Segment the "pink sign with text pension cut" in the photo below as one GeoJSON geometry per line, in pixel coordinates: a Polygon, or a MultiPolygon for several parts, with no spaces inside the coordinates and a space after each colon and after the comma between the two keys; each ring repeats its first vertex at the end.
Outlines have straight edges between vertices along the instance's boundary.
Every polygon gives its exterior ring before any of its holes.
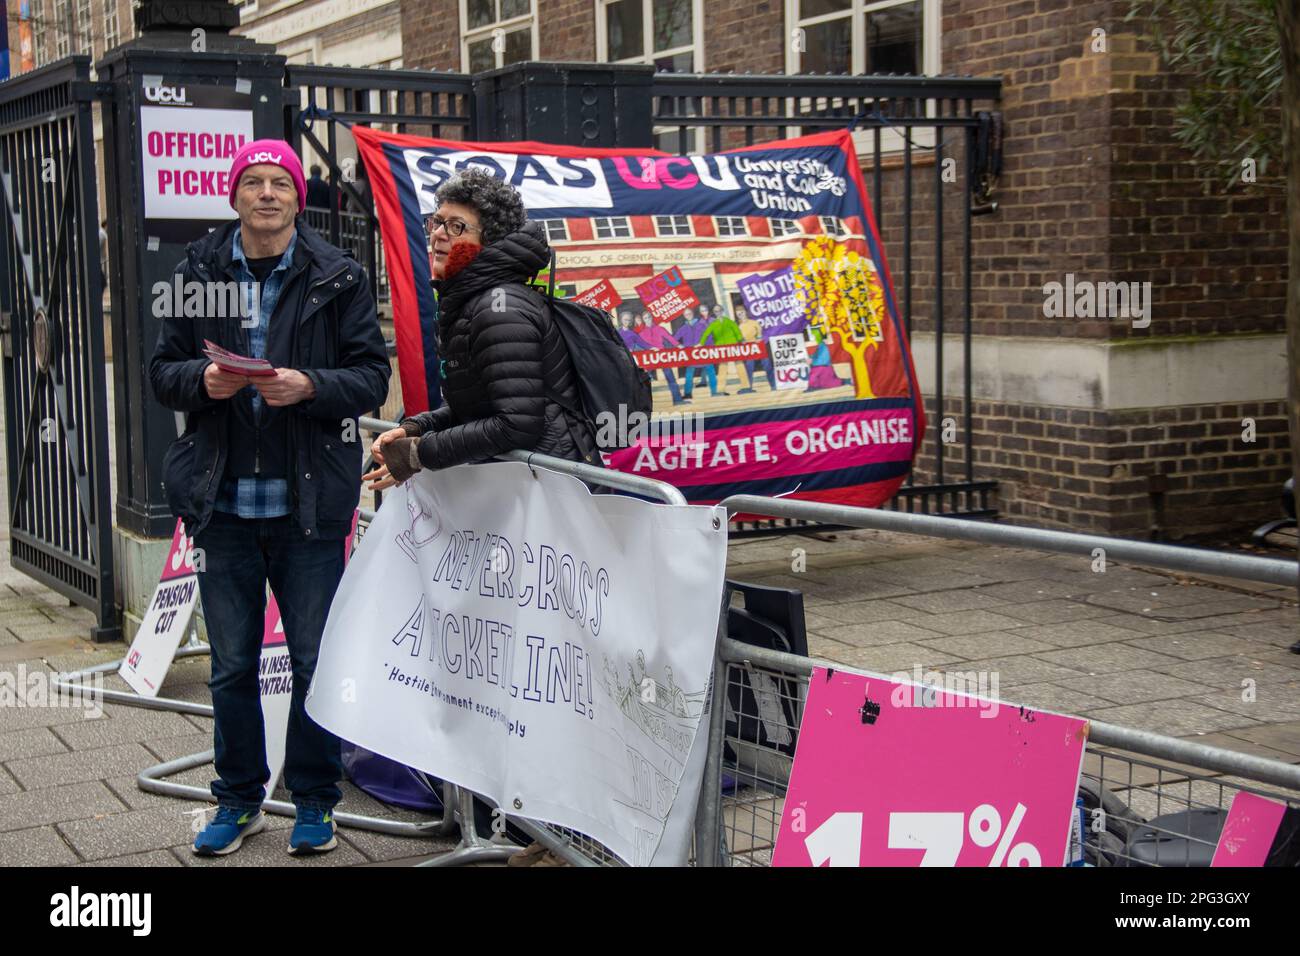
{"type": "Polygon", "coordinates": [[[1062,866],[1065,860],[1087,732],[1084,720],[999,703],[990,697],[956,692],[955,688],[997,688],[995,683],[976,675],[948,676],[947,685],[893,681],[817,667],[811,676],[773,860],[776,866],[1062,866]]]}

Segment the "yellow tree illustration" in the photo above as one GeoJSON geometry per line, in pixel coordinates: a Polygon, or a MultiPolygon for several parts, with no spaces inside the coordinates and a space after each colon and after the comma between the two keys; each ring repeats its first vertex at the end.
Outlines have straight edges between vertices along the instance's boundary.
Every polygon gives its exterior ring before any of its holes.
{"type": "Polygon", "coordinates": [[[837,334],[839,343],[850,357],[855,398],[873,398],[867,359],[868,349],[879,348],[883,340],[884,290],[870,260],[838,243],[831,236],[820,236],[808,241],[792,263],[795,291],[802,299],[809,321],[833,347],[837,334]]]}

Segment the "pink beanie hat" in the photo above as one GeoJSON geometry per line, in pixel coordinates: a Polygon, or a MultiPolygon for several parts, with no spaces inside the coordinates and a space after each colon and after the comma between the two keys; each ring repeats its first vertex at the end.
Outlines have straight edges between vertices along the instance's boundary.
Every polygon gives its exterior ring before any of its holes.
{"type": "Polygon", "coordinates": [[[292,177],[297,193],[299,214],[306,208],[306,184],[301,161],[288,142],[281,140],[263,139],[248,142],[239,149],[231,165],[229,177],[229,200],[231,207],[235,206],[234,196],[242,172],[250,166],[267,163],[280,166],[292,177]]]}

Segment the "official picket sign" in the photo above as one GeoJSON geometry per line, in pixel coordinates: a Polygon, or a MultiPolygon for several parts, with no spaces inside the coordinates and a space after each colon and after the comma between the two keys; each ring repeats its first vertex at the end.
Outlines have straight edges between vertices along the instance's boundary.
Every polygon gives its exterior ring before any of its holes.
{"type": "Polygon", "coordinates": [[[634,865],[684,865],[703,771],[708,693],[726,560],[726,515],[717,507],[657,505],[620,495],[593,495],[576,479],[518,463],[492,463],[421,473],[389,494],[349,564],[332,605],[307,703],[308,715],[341,738],[484,795],[515,815],[574,828],[595,838],[634,865]]]}
{"type": "Polygon", "coordinates": [[[775,866],[1062,866],[1065,860],[1087,732],[1085,720],[1000,704],[995,700],[915,683],[874,678],[816,667],[812,673],[773,860],[775,866]]]}
{"type": "Polygon", "coordinates": [[[119,675],[141,696],[156,697],[190,621],[198,595],[192,540],[185,535],[182,521],[177,519],[171,544],[157,585],[131,646],[119,669],[119,675]]]}
{"type": "Polygon", "coordinates": [[[253,138],[252,96],[227,88],[196,84],[148,83],[143,86],[140,118],[144,211],[147,220],[220,221],[235,215],[229,204],[229,170],[236,151],[253,138]]]}

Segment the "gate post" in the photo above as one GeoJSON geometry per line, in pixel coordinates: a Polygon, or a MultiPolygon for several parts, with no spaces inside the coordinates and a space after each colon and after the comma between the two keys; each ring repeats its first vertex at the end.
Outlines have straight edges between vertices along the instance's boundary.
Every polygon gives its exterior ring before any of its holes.
{"type": "Polygon", "coordinates": [[[525,62],[474,75],[477,129],[472,132],[473,139],[496,141],[532,140],[571,146],[644,148],[653,146],[651,92],[654,66],[631,64],[550,63],[525,62]]]}
{"type": "Polygon", "coordinates": [[[112,91],[103,109],[108,229],[114,267],[111,283],[117,489],[116,518],[125,628],[129,639],[157,575],[167,541],[176,523],[167,505],[162,480],[163,457],[182,424],[181,417],[157,404],[148,381],[148,366],[161,324],[152,291],[157,283],[168,283],[188,244],[235,215],[218,183],[231,164],[224,145],[283,134],[283,58],[270,46],[228,34],[238,22],[238,10],[221,0],[188,0],[178,3],[149,0],[134,11],[139,37],[108,52],[97,65],[98,79],[112,91]],[[199,143],[185,133],[228,133],[199,143]]]}

